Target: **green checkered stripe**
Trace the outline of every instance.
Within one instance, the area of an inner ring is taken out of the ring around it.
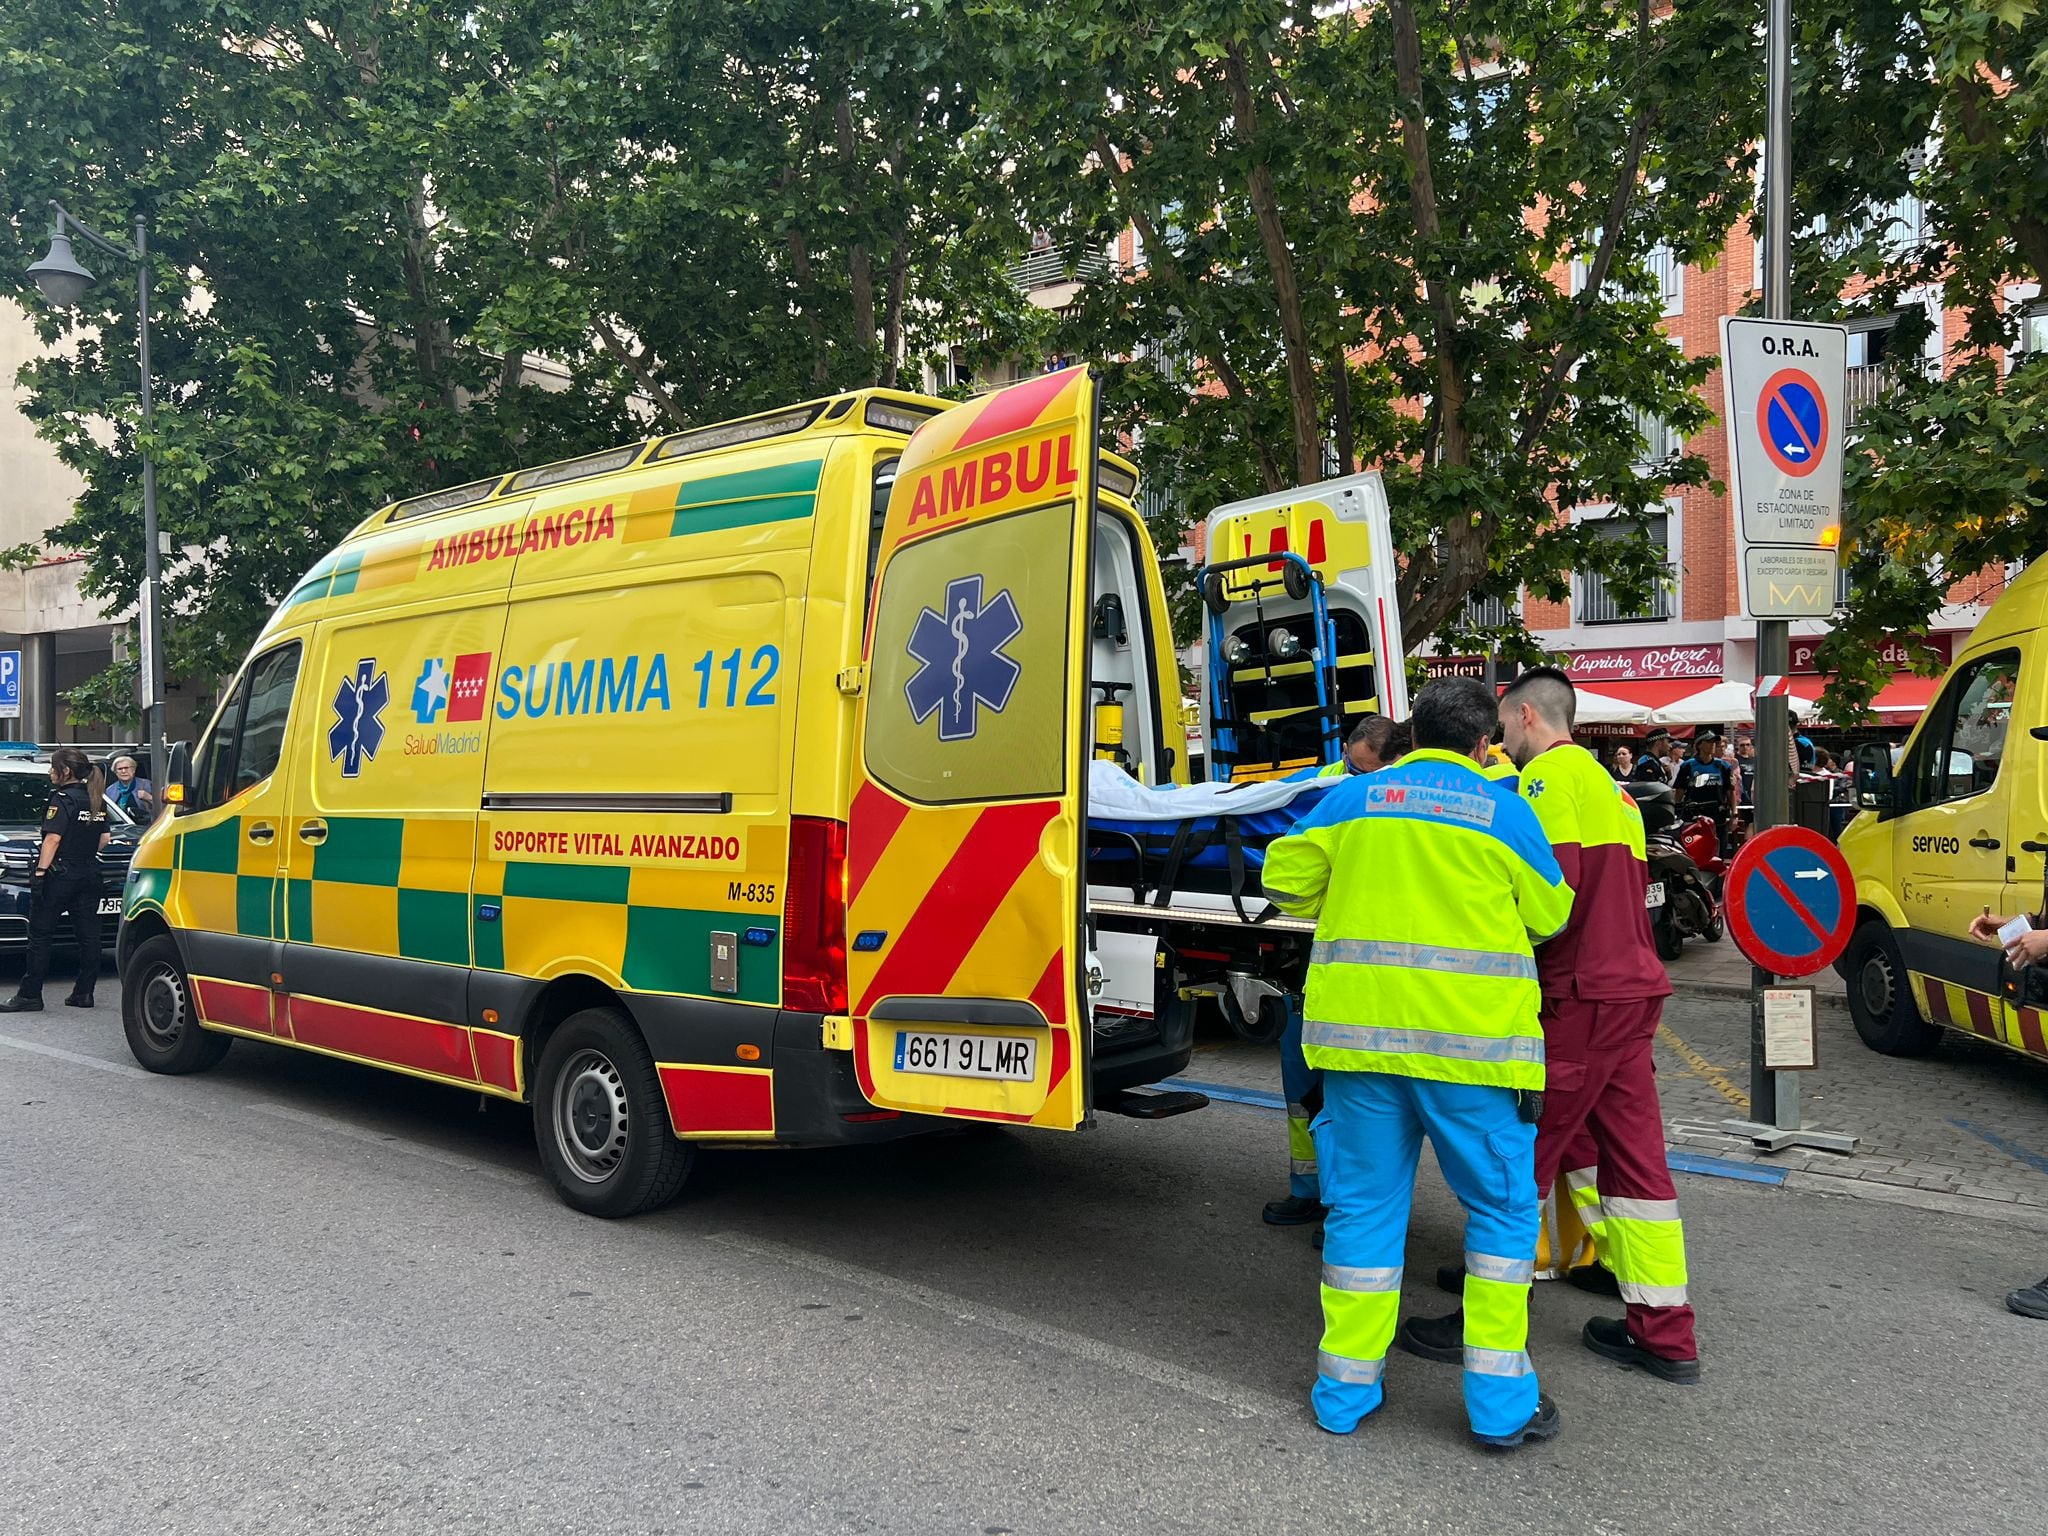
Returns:
[[[130,869],[124,888],[124,916],[132,916],[149,907],[161,911],[168,896],[173,870],[164,868]]]
[[[670,531],[672,537],[808,517],[813,514],[824,461],[808,460],[685,481],[678,489],[676,510]]]
[[[301,604],[333,596],[347,595],[354,592],[365,550],[362,544],[342,547],[323,556],[282,602],[280,612],[289,610]]]
[[[618,966],[621,979],[629,990],[721,997],[774,1005],[780,998],[780,921],[770,916],[654,905],[632,900],[633,869],[624,866],[513,862],[505,864],[502,896],[477,895],[477,906],[501,905],[501,921],[475,923],[477,967],[504,970],[504,925],[519,921],[519,903],[529,900],[586,903],[618,909],[623,917],[623,945]],[[711,987],[711,934],[723,931],[743,936],[751,929],[767,934],[767,943],[741,944],[738,992],[714,994]]]

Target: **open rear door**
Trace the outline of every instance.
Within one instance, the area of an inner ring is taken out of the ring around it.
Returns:
[[[873,1104],[904,1111],[1074,1129],[1088,1116],[1088,1024],[1077,975],[1083,964],[1081,865],[1096,398],[1094,377],[1079,367],[1020,383],[930,419],[911,438],[901,459],[885,523],[868,642],[848,851],[849,990],[858,1081]]]

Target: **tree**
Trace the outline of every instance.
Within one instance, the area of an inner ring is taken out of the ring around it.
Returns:
[[[1797,76],[1794,201],[1802,227],[1792,251],[1801,314],[1837,313],[1845,288],[1879,313],[1930,287],[1966,322],[1944,371],[1899,366],[1890,392],[1862,410],[1845,464],[1845,555],[1852,587],[1846,611],[1820,650],[1820,665],[1832,675],[1825,706],[1836,719],[1857,719],[1887,677],[1879,658],[1881,640],[1922,634],[1958,582],[1994,592],[2006,564],[2039,557],[2048,534],[2048,357],[2011,358],[2022,313],[2006,301],[2006,287],[2048,275],[2048,179],[2041,172],[2041,145],[2048,136],[2048,21],[2033,0],[1950,0],[1929,7],[1895,0],[1839,0],[1804,12]],[[1927,334],[1923,308],[1914,304],[1894,331],[1901,354],[1915,356]]]
[[[1761,123],[1754,16],[1697,0],[1662,6],[1523,0],[1422,8],[1402,0],[1316,17],[1309,7],[1252,0],[1090,0],[1054,7],[986,0],[1000,29],[990,111],[1006,132],[1021,178],[1075,249],[1099,248],[1129,226],[1142,243],[1134,268],[1087,283],[1069,321],[1071,349],[1116,358],[1109,400],[1122,405],[1149,474],[1172,485],[1179,508],[1159,534],[1177,543],[1186,510],[1325,477],[1326,464],[1381,468],[1393,503],[1405,634],[1468,643],[1527,637],[1479,632],[1461,616],[1469,595],[1566,595],[1572,570],[1599,571],[1634,598],[1662,573],[1646,539],[1605,539],[1559,510],[1603,501],[1640,525],[1673,486],[1703,484],[1707,466],[1693,454],[1645,466],[1645,422],[1654,416],[1685,437],[1712,420],[1696,393],[1713,360],[1688,357],[1663,331],[1654,259],[1709,264],[1750,199],[1751,146]]]
[[[901,361],[953,340],[990,350],[1028,321],[1004,272],[1021,222],[978,137],[962,28],[936,25],[912,1],[505,0],[449,9],[412,0],[339,0],[309,9],[252,0],[20,0],[0,12],[0,283],[33,316],[48,351],[23,371],[28,410],[87,489],[49,542],[85,553],[85,588],[117,611],[133,603],[141,572],[133,278],[106,265],[86,310],[50,312],[19,275],[42,245],[48,198],[113,231],[141,211],[153,222],[158,457],[173,673],[214,678],[240,655],[284,590],[352,524],[387,499],[900,374]],[[126,685],[117,674],[91,690],[99,710]]]

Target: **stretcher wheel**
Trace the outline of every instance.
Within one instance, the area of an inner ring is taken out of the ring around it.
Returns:
[[[1218,998],[1225,1018],[1235,1036],[1249,1044],[1266,1045],[1276,1043],[1287,1028],[1288,1018],[1285,998],[1277,996],[1261,998],[1256,1017],[1247,1017],[1227,990]]]
[[[1225,614],[1230,604],[1224,590],[1224,579],[1221,573],[1209,572],[1202,577],[1200,585],[1202,600],[1212,613],[1220,617]]]
[[[1308,597],[1313,587],[1313,576],[1308,569],[1292,560],[1284,562],[1282,576],[1284,589],[1289,599],[1301,601]]]

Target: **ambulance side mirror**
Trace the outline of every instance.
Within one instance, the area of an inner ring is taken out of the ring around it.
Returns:
[[[1859,807],[1884,813],[1898,809],[1898,788],[1892,769],[1889,745],[1884,743],[1868,743],[1858,749],[1854,761],[1856,802]]]
[[[191,749],[189,741],[180,741],[170,745],[168,759],[162,779],[163,804],[175,815],[189,808]]]

